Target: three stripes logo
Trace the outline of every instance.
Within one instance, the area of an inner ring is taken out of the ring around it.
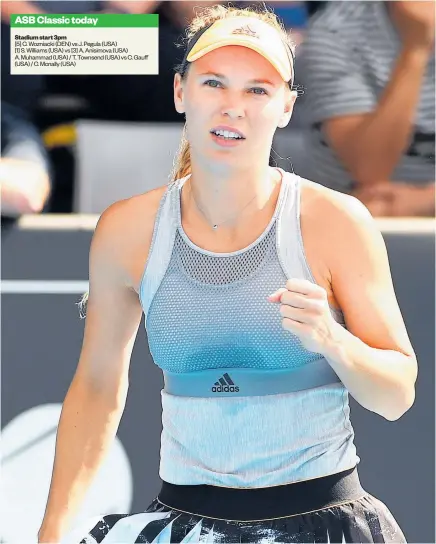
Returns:
[[[212,392],[239,392],[239,387],[235,385],[228,373],[225,373],[214,385],[212,388]]]

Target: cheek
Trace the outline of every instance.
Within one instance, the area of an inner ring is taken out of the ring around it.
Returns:
[[[260,130],[265,131],[272,131],[272,132],[276,129],[282,114],[282,110],[279,109],[275,103],[271,102],[261,108],[257,108],[257,111],[255,113],[257,122],[256,124]]]
[[[211,114],[216,108],[216,101],[211,100],[211,97],[206,94],[208,93],[195,92],[191,92],[188,99],[185,104],[185,108],[187,121],[189,117],[190,121],[199,124],[200,120],[206,116]]]

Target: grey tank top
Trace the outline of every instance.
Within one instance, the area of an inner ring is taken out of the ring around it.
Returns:
[[[323,476],[351,468],[359,462],[354,443],[354,434],[349,418],[348,393],[325,359],[319,354],[307,351],[296,337],[282,328],[279,306],[267,301],[267,297],[292,277],[303,278],[315,282],[305,257],[300,225],[300,199],[301,181],[298,176],[282,171],[282,182],[275,212],[264,232],[248,247],[232,253],[214,253],[198,247],[187,236],[182,227],[180,205],[181,189],[189,177],[178,180],[168,188],[162,198],[155,224],[151,245],[140,288],[150,352],[156,365],[163,371],[165,386],[162,392],[162,421],[160,477],[169,483],[190,485],[207,484],[229,487],[262,487],[282,484]],[[331,307],[332,316],[344,326],[342,313]]]

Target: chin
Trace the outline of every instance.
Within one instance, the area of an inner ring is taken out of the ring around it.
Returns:
[[[243,154],[235,152],[235,150],[219,150],[210,154],[210,160],[215,163],[219,166],[226,166],[237,169],[243,169],[249,167],[253,162],[245,153]]]

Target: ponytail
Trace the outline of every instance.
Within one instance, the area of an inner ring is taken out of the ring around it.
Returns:
[[[186,123],[185,125],[182,134],[180,146],[174,162],[173,170],[171,174],[171,183],[174,183],[177,179],[181,179],[191,173],[191,163],[190,150],[188,141],[186,137]]]

